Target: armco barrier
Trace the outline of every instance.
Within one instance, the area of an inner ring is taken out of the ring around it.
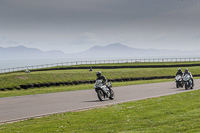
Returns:
[[[200,66],[200,64],[181,64],[177,65],[147,65],[131,66],[90,66],[94,69],[112,69],[127,68],[160,68],[175,67],[187,67]],[[31,70],[34,71],[45,71],[60,70],[65,70],[80,69],[88,69],[89,71],[89,67],[66,67],[64,68],[57,68],[49,69],[45,69]]]
[[[86,65],[93,65],[95,66],[97,64],[104,64],[117,63],[115,64],[123,63],[127,63],[150,62],[189,62],[193,61],[195,62],[200,61],[200,57],[192,57],[188,58],[164,58],[140,59],[126,59],[108,60],[101,60],[85,61],[81,61],[65,62],[59,63],[47,64],[31,66],[27,66],[11,68],[0,69],[0,73],[14,72],[17,71],[26,71],[24,70],[28,69],[32,71],[36,69],[38,70],[39,69],[56,67],[61,66],[67,67],[68,66]],[[80,67],[79,69],[81,69]],[[82,69],[84,69],[83,67]],[[86,69],[88,69],[87,67]]]

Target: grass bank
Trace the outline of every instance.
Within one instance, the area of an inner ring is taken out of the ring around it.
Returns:
[[[46,132],[51,133],[58,132],[81,133],[100,133],[104,132],[108,133],[141,133],[139,132],[148,133],[158,133],[163,132],[167,133],[178,132],[200,132],[200,96],[200,90],[196,90],[168,96],[165,96],[143,100],[108,106],[102,108],[98,108],[90,110],[78,112],[71,112],[59,114],[56,114],[41,118],[31,119],[19,122],[8,124],[0,125],[0,133],[27,132],[32,133],[42,133]]]
[[[9,73],[0,75],[0,88],[17,87],[19,87],[19,85],[23,85],[37,83],[61,82],[65,81],[66,82],[76,81],[95,80],[96,78],[96,71],[102,71],[103,75],[104,75],[108,78],[106,79],[128,78],[146,77],[163,76],[171,76],[175,75],[177,71],[177,67],[172,68],[136,68],[116,69],[94,69],[91,73],[87,70],[78,69],[76,70],[65,70],[55,71],[57,70],[51,71],[45,71],[26,73],[21,72],[15,73]],[[195,74],[200,74],[200,67],[188,67],[188,69],[192,72],[193,76]],[[184,69],[186,68],[181,68]]]

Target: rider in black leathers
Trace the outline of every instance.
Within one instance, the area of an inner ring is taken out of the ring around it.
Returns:
[[[104,90],[106,93],[106,89],[107,88],[108,88],[110,92],[110,87],[109,87],[106,85],[107,81],[106,77],[100,73],[102,72],[100,71],[99,70],[96,74],[97,78],[96,80],[102,80],[102,83],[107,87],[104,88],[105,90]]]
[[[183,72],[182,72],[181,68],[179,68],[176,74],[176,76],[179,75],[182,77],[183,76]]]
[[[105,76],[101,74],[101,71],[100,71],[96,73],[97,79],[95,80],[102,80],[103,84],[106,84],[107,80]]]
[[[190,75],[192,82],[192,88],[194,86],[194,82],[193,77],[191,73],[191,71],[190,73],[188,69],[185,69],[185,71],[183,75],[185,76],[186,74]]]

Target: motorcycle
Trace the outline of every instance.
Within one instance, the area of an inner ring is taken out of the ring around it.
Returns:
[[[30,70],[25,70],[25,73],[30,73]]]
[[[185,90],[192,89],[193,89],[193,87],[191,77],[190,75],[186,74],[183,78],[185,85]]]
[[[179,87],[183,88],[184,84],[183,79],[181,75],[177,75],[175,78],[176,86],[178,89]]]
[[[106,84],[103,84],[102,80],[96,80],[94,87],[98,97],[100,101],[106,100],[104,99],[106,98],[110,98],[108,99],[113,100],[115,96],[114,93],[115,92],[111,89],[112,85],[111,82],[107,82],[107,86]]]

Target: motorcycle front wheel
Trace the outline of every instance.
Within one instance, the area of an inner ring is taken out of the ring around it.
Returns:
[[[179,88],[179,83],[176,83],[176,88]]]
[[[112,100],[115,98],[114,92],[111,88],[110,91],[110,95],[109,99]]]
[[[189,85],[185,84],[185,90],[188,90],[188,86]]]
[[[105,100],[105,96],[103,91],[102,90],[98,90],[97,93],[97,95],[100,101],[101,101]]]

